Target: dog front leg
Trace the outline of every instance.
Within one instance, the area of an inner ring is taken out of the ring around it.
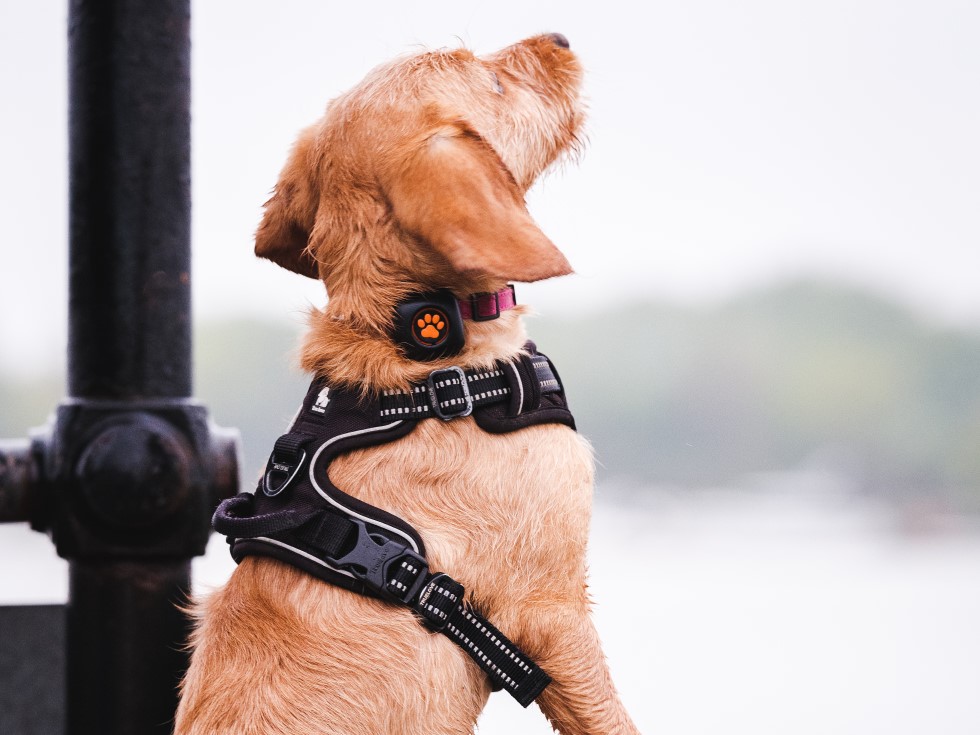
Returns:
[[[526,649],[535,661],[554,679],[537,700],[539,707],[555,728],[563,735],[640,735],[621,702],[613,684],[594,625],[586,612],[563,610],[536,615],[529,640],[537,641],[539,645],[529,645]]]

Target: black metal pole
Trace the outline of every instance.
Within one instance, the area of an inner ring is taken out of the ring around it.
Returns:
[[[112,399],[189,397],[191,393],[190,256],[190,0],[71,0],[69,14],[69,127],[70,233],[69,394],[74,397]]]
[[[180,674],[186,669],[187,618],[177,605],[189,588],[189,563],[182,561],[103,561],[73,560],[70,565],[69,599],[66,624],[67,658],[67,734],[171,733],[177,701],[176,692]]]
[[[68,391],[75,403],[183,399],[191,396],[190,251],[190,117],[189,0],[71,0],[69,11],[70,288]],[[67,623],[67,732],[71,735],[169,733],[176,704],[178,678],[185,666],[186,617],[177,610],[190,588],[190,553],[146,559],[112,549],[70,550],[70,589]],[[86,509],[97,515],[95,537],[134,533],[153,525],[158,505],[167,505],[174,480],[185,489],[188,481],[181,477],[180,440],[173,437],[172,447],[152,428],[135,421],[96,432],[103,445],[84,449],[78,464]],[[153,462],[167,478],[146,476]],[[127,465],[127,453],[138,459]]]
[[[50,533],[60,555],[70,561],[70,585],[66,619],[67,731],[70,735],[169,734],[177,700],[177,684],[187,662],[184,646],[190,624],[180,607],[189,591],[191,557],[205,553],[211,516],[219,500],[238,492],[238,432],[211,425],[205,408],[191,399],[190,245],[190,125],[189,0],[69,0],[69,144],[70,233],[68,398],[59,406],[52,423],[26,440],[0,441],[0,522],[30,522],[34,529]]]

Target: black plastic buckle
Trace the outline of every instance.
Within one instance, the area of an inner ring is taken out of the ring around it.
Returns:
[[[473,409],[473,403],[465,373],[459,366],[453,366],[448,368],[434,371],[429,374],[426,382],[430,404],[434,414],[444,421],[448,421],[455,418],[469,416]],[[463,407],[460,411],[452,407],[448,412],[442,408],[437,391],[437,382],[441,376],[457,376],[462,392]]]
[[[349,518],[357,528],[357,538],[353,549],[340,558],[327,558],[326,561],[350,572],[374,591],[403,604],[410,605],[416,600],[425,582],[428,572],[428,564],[423,557],[407,547],[380,534],[369,533],[363,521]],[[406,570],[407,574],[395,576],[402,569]]]

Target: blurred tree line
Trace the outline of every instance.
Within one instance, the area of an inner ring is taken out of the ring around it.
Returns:
[[[838,473],[866,492],[904,502],[927,498],[961,509],[980,510],[980,331],[941,327],[883,299],[855,289],[826,283],[800,282],[747,294],[711,308],[685,308],[645,302],[573,319],[536,318],[528,324],[531,336],[559,368],[581,431],[593,441],[600,464],[599,479],[628,478],[635,484],[725,485],[751,473],[807,468]],[[201,324],[195,334],[196,392],[220,425],[240,427],[244,440],[247,484],[257,475],[273,442],[292,417],[309,381],[295,369],[293,358],[301,329],[272,323],[233,321]],[[0,436],[16,437],[42,422],[63,392],[63,378],[52,373],[27,379],[0,375]]]
[[[713,308],[686,309],[654,304],[636,305],[574,322],[542,322],[538,330],[544,350],[557,359],[582,430],[592,438],[607,475],[629,475],[650,482],[696,485],[728,483],[748,473],[802,469],[839,473],[864,491],[901,501],[927,497],[961,508],[980,509],[980,331],[956,330],[929,323],[902,307],[859,290],[824,283],[800,282],[744,295]]]

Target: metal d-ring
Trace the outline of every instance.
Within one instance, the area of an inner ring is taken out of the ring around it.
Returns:
[[[267,470],[264,476],[262,486],[263,493],[269,497],[273,497],[284,491],[294,480],[297,477],[305,462],[307,454],[305,449],[300,449],[300,456],[294,467],[290,471],[290,465],[288,464],[275,461],[275,451],[273,451],[267,464]],[[282,484],[275,488],[273,488],[270,481],[272,474],[277,472],[287,474],[286,480]]]

